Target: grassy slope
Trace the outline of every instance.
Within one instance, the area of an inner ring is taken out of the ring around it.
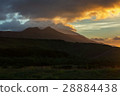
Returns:
[[[0,65],[5,67],[10,66],[22,67],[27,66],[55,66],[53,67],[64,66],[75,67],[75,66],[79,68],[90,68],[108,67],[120,66],[120,59],[119,61],[120,53],[120,49],[118,48],[114,48],[106,45],[94,44],[86,44],[74,43],[66,42],[58,40],[41,40],[23,39],[14,39],[4,38],[0,38]]]
[[[1,65],[0,74],[0,79],[120,79],[119,72],[120,74],[120,70],[108,69],[108,67],[119,67],[120,65],[120,59],[119,61],[120,53],[120,49],[118,48],[111,47],[106,45],[94,44],[88,44],[72,43],[66,42],[59,40],[42,40],[22,39],[21,39],[0,38],[0,67]],[[107,69],[102,69],[96,70],[99,68],[105,68]],[[42,67],[46,67],[47,68],[42,68]],[[89,70],[87,69],[92,69],[93,70]]]
[[[61,79],[59,80],[63,79],[67,79],[66,80],[70,79],[74,80],[72,79],[79,79],[83,80],[88,79],[93,79],[91,80],[96,79],[94,80],[99,79],[105,79],[103,80],[110,79],[120,79],[120,69],[110,69],[112,68],[108,69],[110,68],[106,69],[92,69],[92,70],[78,69],[80,70],[76,69],[69,70],[61,69],[52,69],[48,67],[49,68],[33,67],[28,67],[26,68],[19,68],[21,69],[8,68],[6,69],[0,68],[0,79],[34,79],[32,80],[37,79]]]

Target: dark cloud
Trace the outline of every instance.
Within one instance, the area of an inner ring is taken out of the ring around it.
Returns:
[[[120,40],[120,37],[114,37],[113,40]]]
[[[93,38],[91,39],[99,43],[102,43],[114,46],[120,47],[120,36],[115,36],[117,37],[109,38]]]
[[[26,17],[37,18],[53,18],[57,16],[59,16],[63,18],[66,18],[67,20],[71,20],[75,18],[80,17],[84,18],[85,14],[83,13],[87,12],[92,11],[94,12],[91,12],[87,15],[94,15],[98,14],[97,11],[100,11],[105,13],[106,12],[105,9],[107,10],[109,8],[115,8],[115,5],[118,4],[119,4],[120,0],[13,0],[14,2],[12,4],[12,9],[15,9],[13,10],[19,12],[23,15],[28,16]],[[97,9],[98,8],[100,9]]]
[[[105,42],[116,41],[120,41],[120,36],[115,36],[117,37],[109,38],[91,38],[92,40],[100,42]]]
[[[63,18],[65,18],[69,20],[70,20],[77,17],[83,17],[85,15],[84,12],[93,11],[98,9],[96,8],[102,8],[97,11],[103,11],[105,12],[104,8],[115,8],[115,5],[118,4],[119,4],[120,0],[6,0],[8,1],[4,0],[0,0],[0,10],[2,14],[6,13],[6,11],[9,12],[20,12],[20,14],[27,16],[25,17],[38,18],[53,18],[57,16],[59,16]],[[97,14],[96,12],[92,12],[88,15],[93,15]]]
[[[13,12],[12,11],[12,7],[11,9],[12,4],[12,0],[6,0],[8,1],[4,0],[0,0],[0,20],[5,20],[6,18],[6,14]]]
[[[71,30],[73,29],[65,24],[67,22],[71,22],[75,20],[82,19],[84,19],[93,16],[97,16],[100,20],[100,18],[104,18],[109,17],[109,14],[107,10],[110,9],[111,11],[111,12],[115,13],[114,10],[112,10],[116,8],[120,8],[118,5],[120,4],[120,0],[6,0],[0,0],[0,20],[4,20],[8,17],[5,15],[10,14],[18,13],[23,16],[19,17],[20,18],[30,18],[30,22],[26,22],[28,23],[24,24],[25,28],[27,26],[39,26],[41,27],[49,25],[51,26],[58,27],[61,29],[67,30]],[[9,30],[11,27],[11,30],[15,29],[15,25],[17,30],[18,26],[19,28],[23,28],[23,27],[18,20],[13,20],[12,22],[8,22],[4,23],[0,26],[0,29],[5,29],[8,27]],[[34,21],[33,23],[33,20],[37,19],[38,21],[38,18],[46,18],[49,20],[45,21],[39,21],[41,22]],[[53,19],[57,20],[54,18],[56,17],[60,17],[60,20],[58,20],[57,24],[52,22]],[[10,17],[11,18],[13,19],[13,17],[11,14]],[[63,24],[61,24],[61,21],[63,21]],[[113,9],[111,9],[112,7]],[[61,20],[62,19],[64,20]]]
[[[92,40],[99,41],[104,41],[106,39],[102,38],[92,38]]]

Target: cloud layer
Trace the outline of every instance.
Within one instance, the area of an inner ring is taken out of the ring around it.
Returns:
[[[90,38],[93,40],[97,42],[106,44],[114,46],[120,47],[120,36],[115,36],[117,37],[109,38]]]
[[[95,17],[97,19],[102,19],[110,17],[118,16],[120,11],[120,0],[10,0],[4,1],[6,0],[0,0],[0,20],[4,20],[8,17],[6,16],[9,12],[9,14],[16,13],[18,13],[24,17],[36,22],[37,21],[43,22],[44,20],[45,22],[48,21],[48,23],[51,19],[51,23],[53,20],[55,24],[57,24],[61,23],[68,27],[72,27],[66,23],[77,21],[75,20],[79,20],[91,18]],[[12,21],[11,22],[12,24]]]
[[[11,5],[13,6],[11,8],[14,10],[12,11],[19,12],[23,15],[32,18],[49,18],[51,19],[60,17],[60,18],[65,20],[69,22],[72,21],[81,19],[90,18],[92,16],[96,16],[97,19],[101,19],[113,16],[114,15],[118,15],[118,14],[120,11],[120,0],[68,0],[38,0],[11,0],[13,1]]]
[[[88,18],[92,16],[96,16],[98,19],[103,18],[109,17],[110,16],[114,14],[116,14],[120,12],[119,6],[120,2],[120,0],[68,0],[70,1],[66,0],[10,0],[4,1],[6,0],[0,0],[0,8],[1,14],[3,14],[9,12],[18,12],[24,16],[32,18],[54,18],[59,17],[64,18],[68,21],[70,21],[76,19]]]
[[[118,22],[109,22],[105,21],[107,22],[97,22],[95,23],[96,22],[92,23],[81,24],[83,23],[74,25],[75,28],[78,28],[82,31],[90,31],[88,32],[93,31],[104,29],[111,28],[115,28],[120,27],[120,23]]]

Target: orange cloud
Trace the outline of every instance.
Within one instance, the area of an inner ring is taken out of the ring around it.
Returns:
[[[109,4],[106,4],[106,6],[98,3],[98,4],[93,2],[85,6],[79,7],[77,8],[79,9],[75,9],[78,11],[72,12],[74,11],[63,13],[65,12],[61,13],[58,17],[57,15],[51,18],[48,17],[44,18],[46,17],[40,18],[42,17],[35,18],[32,20],[39,21],[45,21],[50,20],[56,24],[62,23],[63,24],[66,26],[70,27],[73,30],[71,31],[76,31],[74,27],[75,26],[73,26],[67,23],[69,23],[74,22],[78,20],[91,19],[92,19],[93,16],[97,18],[92,20],[97,20],[109,18],[112,18],[120,16],[120,0],[114,0],[116,1]],[[95,0],[90,0],[93,1]],[[104,0],[100,0],[102,1]]]
[[[120,36],[116,36],[118,37],[110,38],[93,38],[91,39],[97,42],[102,43],[113,46],[120,47]]]
[[[96,20],[108,18],[112,18],[118,16],[120,16],[120,0],[70,0],[69,2],[66,0],[61,0],[59,1],[55,0],[51,0],[51,2],[48,0],[46,0],[46,2],[43,0],[39,0],[39,2],[35,2],[34,0],[29,0],[29,2],[24,1],[20,1],[15,4],[13,8],[17,10],[16,11],[20,12],[24,17],[24,15],[30,17],[31,19],[40,20],[52,20],[56,23],[64,23],[73,22],[77,20],[89,19],[93,17],[94,15],[96,18]]]
[[[40,1],[32,0],[19,0],[15,2],[14,1],[11,5],[14,12],[18,12],[22,15],[36,21],[48,21],[50,20],[56,24],[62,23],[63,24],[70,27],[74,30],[75,30],[73,26],[69,25],[68,23],[74,22],[78,20],[91,19],[93,19],[93,16],[97,18],[93,20],[97,20],[109,18],[113,18],[117,16],[120,16],[120,0],[68,0],[38,0]]]
[[[120,5],[119,7],[120,3],[120,0],[116,0],[119,2],[114,3],[107,7],[98,5],[94,5],[94,2],[92,7],[92,5],[87,8],[85,6],[85,11],[83,6],[83,10],[80,6],[80,10],[79,8],[78,11],[74,13],[73,11],[73,13],[69,13],[69,15],[67,12],[67,16],[64,12],[63,15],[58,16],[51,18],[49,18],[55,22],[56,23],[60,23],[58,22],[64,23],[73,22],[77,20],[92,19],[93,15],[94,16],[97,18],[94,20],[97,20],[109,18],[113,18],[117,16],[120,16]],[[37,20],[43,20],[41,19],[47,20],[47,18],[37,18]]]
[[[45,22],[50,21],[57,25],[58,24],[62,23],[63,25],[69,27],[71,30],[72,31],[76,32],[76,30],[73,25],[68,24],[68,22],[66,18],[56,17],[52,19],[45,18],[41,18],[33,19],[33,21],[47,21]]]

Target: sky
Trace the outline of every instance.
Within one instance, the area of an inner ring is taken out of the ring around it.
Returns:
[[[76,32],[89,38],[98,42],[120,47],[120,0],[6,0],[0,0],[0,30],[2,30],[7,31],[5,30],[19,31],[23,30],[28,27],[38,27],[43,28],[49,26],[62,31],[72,32]]]

